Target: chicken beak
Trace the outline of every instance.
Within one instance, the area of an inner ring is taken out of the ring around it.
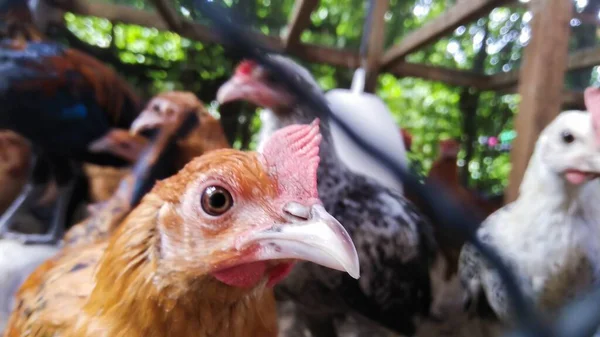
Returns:
[[[222,104],[238,100],[242,100],[250,102],[260,107],[270,108],[280,106],[287,106],[292,98],[282,92],[270,87],[259,80],[248,76],[234,76],[220,87],[217,93],[217,101]]]
[[[237,100],[246,99],[248,95],[252,90],[252,87],[249,81],[242,81],[238,78],[234,76],[220,87],[217,93],[217,101],[219,104],[223,104]]]
[[[134,121],[130,127],[130,133],[134,135],[139,135],[144,131],[148,129],[153,129],[162,126],[164,120],[154,112],[144,110]]]
[[[360,274],[359,261],[356,249],[349,235],[342,225],[320,205],[313,205],[310,209],[295,203],[295,209],[300,208],[301,216],[297,216],[291,212],[286,212],[296,218],[287,223],[275,225],[265,230],[253,233],[241,240],[236,248],[239,249],[256,244],[260,247],[255,256],[256,260],[295,259],[309,261],[330,268],[346,272],[357,280]]]

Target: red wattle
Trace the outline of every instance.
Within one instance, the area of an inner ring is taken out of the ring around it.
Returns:
[[[273,268],[269,271],[269,279],[267,285],[268,287],[272,287],[285,278],[291,271],[294,266],[294,262],[290,262],[286,263],[282,263]]]
[[[260,261],[258,262],[248,263],[221,270],[213,273],[213,276],[218,280],[228,285],[241,288],[249,288],[253,287],[260,282],[263,277],[267,267],[265,261]]]

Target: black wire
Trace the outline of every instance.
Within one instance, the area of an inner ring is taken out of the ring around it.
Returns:
[[[448,195],[445,188],[436,184],[421,184],[415,176],[397,164],[383,152],[363,139],[342,120],[332,113],[322,94],[317,94],[311,89],[311,85],[298,75],[274,62],[266,55],[272,52],[247,35],[244,28],[239,24],[243,21],[236,17],[232,22],[232,15],[216,4],[210,4],[202,0],[196,0],[196,7],[213,22],[213,28],[222,37],[225,47],[230,49],[241,57],[255,60],[268,70],[295,94],[300,102],[307,105],[324,118],[329,118],[340,125],[344,132],[365,151],[370,153],[381,163],[393,172],[400,181],[410,190],[423,200],[437,223],[460,233],[465,237],[496,270],[504,284],[518,324],[529,336],[551,336],[549,329],[542,323],[530,302],[526,300],[518,286],[515,277],[492,248],[486,245],[477,238],[476,233],[479,223]]]
[[[369,39],[372,25],[374,8],[375,8],[375,0],[367,0],[367,9],[365,18],[364,23],[359,53],[362,60],[366,60],[368,55]],[[386,1],[388,0],[383,0]]]
[[[151,144],[144,151],[133,167],[132,171],[135,178],[132,196],[131,195],[130,205],[134,206],[138,204],[145,194],[149,192],[157,180],[163,179],[176,172],[171,172],[172,162],[177,140],[185,137],[200,123],[195,110],[187,112],[186,116],[173,131],[163,128],[151,136]]]

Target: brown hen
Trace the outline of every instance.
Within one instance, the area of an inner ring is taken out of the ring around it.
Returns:
[[[158,183],[125,220],[109,240],[86,246],[66,248],[55,258],[45,263],[33,273],[18,292],[16,309],[11,316],[5,337],[35,336],[142,336],[146,337],[163,336],[237,337],[246,336],[274,337],[278,334],[275,307],[271,287],[289,274],[296,258],[345,271],[358,278],[359,269],[356,251],[345,229],[324,210],[318,197],[316,177],[320,136],[317,124],[293,125],[276,132],[260,154],[226,149],[214,151],[195,159],[174,176]]]

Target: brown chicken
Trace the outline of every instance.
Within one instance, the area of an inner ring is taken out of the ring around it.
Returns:
[[[461,184],[457,164],[457,158],[460,148],[460,143],[453,139],[439,141],[439,155],[437,160],[433,163],[427,179],[428,182],[433,182],[443,185],[452,196],[458,199],[463,206],[468,207],[474,212],[480,221],[484,220],[486,217],[502,206],[503,204],[486,200],[477,195],[474,191],[468,189]],[[435,231],[437,241],[439,244],[447,264],[446,275],[448,279],[457,272],[458,265],[458,259],[464,240],[458,240],[455,234],[447,232],[437,225]]]
[[[358,255],[346,231],[322,206],[317,193],[316,171],[319,161],[319,145],[321,138],[317,122],[309,125],[293,125],[275,132],[261,154],[227,149],[213,151],[193,160],[176,175],[158,183],[124,221],[109,240],[84,247],[65,248],[58,256],[39,267],[26,281],[18,292],[16,307],[9,320],[5,337],[35,336],[142,336],[147,337],[170,336],[231,337],[244,336],[277,337],[275,304],[271,288],[291,271],[295,260],[302,259],[347,272],[357,278],[359,273]]]
[[[174,165],[178,170],[195,157],[212,150],[230,147],[219,121],[210,115],[198,98],[192,92],[172,91],[162,93],[153,98],[147,105],[145,109],[131,125],[131,133],[140,134],[146,130],[156,128],[173,121],[188,109],[196,108],[201,125],[185,139],[178,143],[180,153],[177,157]],[[87,165],[83,168],[89,178],[90,190],[90,198],[92,202],[104,201],[110,198],[117,188],[122,178],[129,172],[129,168],[122,169],[92,165]]]

